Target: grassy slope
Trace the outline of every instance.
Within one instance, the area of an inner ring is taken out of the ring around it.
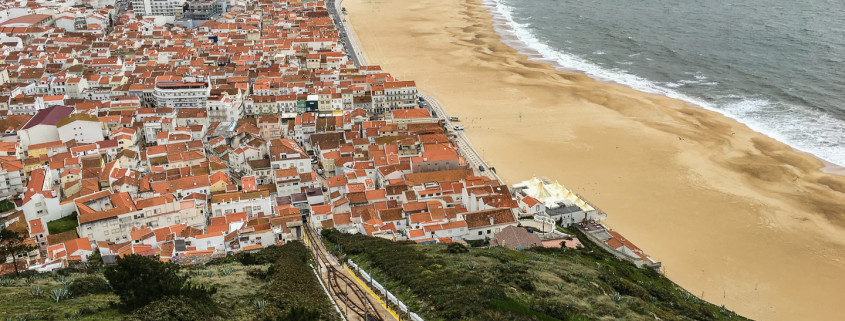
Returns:
[[[638,269],[632,265],[618,260],[589,244],[582,250],[544,249],[524,251],[514,251],[501,248],[473,248],[467,253],[449,253],[445,245],[418,245],[406,242],[397,243],[375,238],[328,232],[325,238],[334,248],[340,248],[347,256],[375,274],[377,279],[419,314],[428,321],[443,320],[641,320],[744,320],[731,312],[698,299],[656,272]]]
[[[219,289],[213,298],[223,313],[221,320],[262,320],[264,315],[271,317],[284,315],[292,307],[304,307],[318,310],[326,316],[322,319],[339,319],[307,263],[311,257],[306,248],[297,242],[281,247],[272,247],[250,256],[257,259],[245,261],[248,265],[241,264],[243,255],[227,257],[210,265],[185,267],[182,271],[190,276],[192,282],[215,286]],[[113,307],[120,299],[115,294],[103,294],[83,296],[55,303],[48,298],[47,292],[85,273],[70,273],[67,278],[48,273],[32,278],[18,278],[4,277],[0,285],[0,320],[24,318],[28,320],[118,320],[126,316]],[[265,313],[261,313],[255,303],[258,298],[266,301]],[[33,296],[32,289],[36,285],[43,289],[43,296]],[[91,273],[102,276],[99,272]]]
[[[32,320],[63,320],[67,319],[84,320],[114,320],[123,317],[110,303],[118,301],[118,296],[111,294],[100,294],[77,297],[57,303],[49,299],[47,295],[51,289],[59,287],[63,284],[58,277],[54,277],[49,274],[45,274],[40,277],[13,279],[12,284],[6,284],[0,285],[0,319],[5,320],[10,318]],[[34,296],[31,290],[35,287],[40,287],[43,291],[43,296]],[[71,279],[82,275],[70,275]]]

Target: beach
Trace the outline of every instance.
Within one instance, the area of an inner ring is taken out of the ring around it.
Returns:
[[[538,175],[557,180],[608,214],[607,225],[618,231],[664,265],[666,275],[692,293],[751,318],[765,320],[840,320],[842,290],[845,284],[845,177],[820,170],[829,164],[756,132],[728,117],[668,97],[640,92],[620,85],[596,81],[583,74],[556,70],[552,65],[534,61],[505,44],[493,28],[493,16],[480,0],[346,0],[342,4],[368,62],[404,80],[416,80],[417,88],[437,99],[451,116],[458,116],[474,146],[508,185]]]

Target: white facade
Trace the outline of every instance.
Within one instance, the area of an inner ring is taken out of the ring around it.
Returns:
[[[10,171],[3,168],[0,172],[0,197],[6,197],[19,194],[23,192],[25,187],[23,183],[23,170],[14,170]]]
[[[189,200],[166,202],[160,205],[149,206],[139,210],[126,213],[100,220],[83,223],[77,229],[78,234],[83,237],[87,237],[91,240],[96,241],[120,242],[129,240],[132,228],[146,226],[153,229],[178,224],[184,224],[202,230],[206,225],[205,209],[200,201]]]
[[[210,94],[210,85],[206,82],[160,82],[156,84],[153,96],[158,107],[187,108],[205,108]]]
[[[18,131],[21,142],[21,146],[24,147],[31,145],[55,141],[59,140],[59,136],[55,126],[47,125],[36,125],[32,127]]]
[[[88,144],[104,140],[101,123],[99,121],[81,120],[76,120],[58,127],[57,130],[60,138],[62,142],[67,142],[71,140],[75,140],[79,143]]]
[[[134,12],[146,16],[181,16],[182,6],[185,1],[183,0],[131,0]]]
[[[263,197],[234,199],[211,203],[212,216],[216,217],[231,213],[246,212],[249,217],[257,216],[258,214],[271,215],[273,212],[272,200],[270,196]]]

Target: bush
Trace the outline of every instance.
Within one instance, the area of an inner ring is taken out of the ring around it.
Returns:
[[[312,320],[311,316],[315,316],[315,320],[324,320],[336,319],[337,315],[308,262],[311,258],[309,250],[300,242],[289,242],[282,246],[276,247],[267,252],[261,251],[257,257],[271,254],[277,258],[272,267],[268,269],[267,276],[269,283],[266,296],[266,310],[271,317],[277,317],[281,320]]]
[[[466,253],[470,252],[469,251],[464,245],[457,243],[450,243],[447,247],[447,252],[455,254]]]
[[[94,276],[85,276],[74,280],[69,284],[68,288],[72,296],[80,296],[92,294],[102,294],[109,293],[111,290],[107,281],[102,278]]]
[[[202,321],[211,319],[215,316],[214,309],[209,302],[196,301],[185,298],[173,297],[167,297],[153,302],[136,311],[124,320],[129,321]]]
[[[466,240],[467,243],[472,247],[485,247],[489,245],[489,240],[487,239],[484,239],[480,240]]]
[[[285,315],[277,318],[276,317],[276,321],[315,321],[322,320],[321,315],[318,311],[313,310],[304,308],[294,308]]]
[[[180,267],[175,264],[162,262],[138,255],[130,255],[117,260],[116,264],[108,267],[104,274],[116,294],[120,296],[120,301],[124,309],[133,310],[143,307],[152,302],[168,296],[179,297],[195,302],[210,302],[212,294],[216,292],[216,288],[206,288],[202,286],[193,285],[188,282],[188,277],[178,273]]]
[[[242,252],[224,257],[214,259],[207,264],[210,265],[223,265],[238,262],[245,266],[270,264],[276,262],[276,261],[284,251],[278,246],[272,245],[254,253]]]
[[[53,288],[48,294],[51,300],[57,303],[68,298],[70,295],[69,291],[67,287],[61,286],[62,287]]]

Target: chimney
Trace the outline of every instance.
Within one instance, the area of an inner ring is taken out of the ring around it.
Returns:
[[[490,225],[494,225],[494,219],[492,216],[490,217],[489,218]]]

